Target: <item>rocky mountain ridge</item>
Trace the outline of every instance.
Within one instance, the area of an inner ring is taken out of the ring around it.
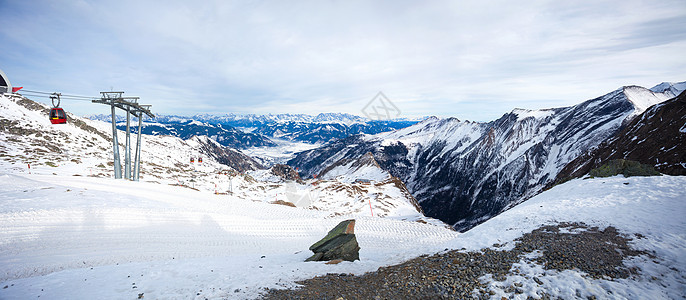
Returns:
[[[686,175],[686,152],[683,147],[686,142],[686,92],[682,92],[678,96],[651,107],[634,119],[624,128],[613,137],[587,153],[577,158],[564,167],[557,176],[556,183],[572,178],[580,177],[586,174],[591,170],[611,160],[622,159],[630,160],[654,166],[659,172],[671,175]]]
[[[319,148],[303,152],[288,163],[299,168],[304,176],[311,176],[342,159],[356,158],[371,151],[381,167],[405,182],[428,216],[438,218],[462,231],[466,230],[533,196],[553,180],[566,164],[614,135],[635,116],[643,112],[650,104],[663,102],[673,94],[672,88],[678,89],[682,84],[673,84],[668,88],[663,85],[655,87],[656,91],[634,86],[623,87],[602,96],[568,107],[539,110],[516,109],[495,121],[484,123],[461,121],[453,118],[445,119],[431,118],[412,126],[389,133],[384,133],[373,136],[354,136],[333,142]]]
[[[198,149],[207,157],[209,157],[215,160],[219,163],[230,167],[239,172],[244,172],[264,169],[264,167],[252,158],[239,151],[222,145],[208,136],[195,136],[187,140],[188,143]]]

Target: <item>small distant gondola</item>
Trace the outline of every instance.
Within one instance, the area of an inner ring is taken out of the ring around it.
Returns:
[[[60,94],[58,93],[54,93],[50,96],[53,107],[52,107],[50,111],[49,114],[49,119],[52,124],[62,124],[66,123],[67,120],[65,111],[61,108],[59,107],[60,103]],[[57,104],[55,104],[55,100],[57,100]]]

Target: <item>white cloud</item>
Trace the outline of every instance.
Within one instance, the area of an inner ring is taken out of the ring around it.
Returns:
[[[91,95],[112,86],[140,96],[161,113],[227,112],[231,110],[260,113],[341,111],[356,113],[379,91],[384,91],[407,114],[418,115],[435,114],[482,120],[493,119],[515,106],[532,108],[568,105],[602,94],[625,84],[653,85],[663,80],[678,80],[686,64],[682,54],[686,51],[686,4],[682,1],[590,1],[586,2],[530,1],[525,3],[508,1],[430,1],[426,2],[394,1],[220,1],[199,3],[186,1],[36,2],[1,4],[9,7],[0,10],[0,57],[6,72],[36,89],[54,90]]]

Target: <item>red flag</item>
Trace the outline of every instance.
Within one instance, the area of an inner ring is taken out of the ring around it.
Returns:
[[[24,87],[12,87],[12,93],[15,93]]]

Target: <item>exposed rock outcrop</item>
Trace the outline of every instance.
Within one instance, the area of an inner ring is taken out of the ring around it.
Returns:
[[[350,261],[359,260],[359,252],[360,248],[354,233],[355,220],[347,220],[340,223],[327,234],[324,238],[312,245],[309,249],[315,253],[312,257],[309,258],[305,261],[324,261],[341,260]]]
[[[290,166],[282,164],[276,164],[270,170],[272,174],[281,178],[288,181],[295,181],[299,183],[304,183],[304,182],[296,171]]]
[[[655,170],[654,166],[642,164],[635,161],[620,159],[612,160],[601,166],[590,171],[589,174],[592,177],[609,177],[621,174],[626,177],[637,176],[660,176],[661,174]]]
[[[264,168],[257,161],[237,150],[224,146],[217,142],[206,136],[196,136],[188,140],[191,142],[197,143],[197,145],[203,153],[213,158],[218,162],[222,164],[230,167],[240,172],[251,171]]]

